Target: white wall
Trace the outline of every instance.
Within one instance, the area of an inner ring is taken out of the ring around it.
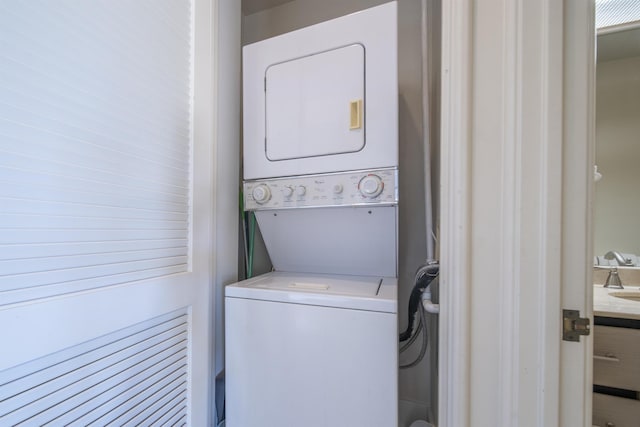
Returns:
[[[390,0],[326,0],[322,1],[304,0],[293,0],[278,6],[264,10],[244,17],[242,34],[243,44],[248,44],[301,28],[351,13],[388,2]]]
[[[594,208],[595,221],[594,254],[601,255],[612,250],[628,253],[640,254],[640,194],[638,186],[640,177],[640,57],[628,58],[598,63],[596,83],[596,163],[604,178],[595,185],[596,193]]]
[[[217,76],[216,87],[219,101],[216,120],[217,144],[216,180],[215,229],[216,253],[212,254],[215,260],[215,362],[214,375],[218,374],[224,367],[224,286],[238,281],[238,203],[240,139],[240,120],[241,110],[239,93],[240,89],[240,37],[240,4],[235,0],[218,0],[217,21],[213,25],[218,28],[219,36],[215,47]]]
[[[415,271],[426,260],[423,159],[422,107],[421,30],[420,0],[399,0],[399,105],[400,203],[399,288],[400,330],[406,329],[406,309]],[[247,44],[384,3],[389,0],[294,0],[285,4],[244,17],[242,34],[243,44]],[[401,371],[400,384],[400,398],[418,402],[425,406],[431,399],[428,356],[417,368]],[[431,123],[438,124],[439,84],[438,73],[434,71],[431,85],[433,93]],[[429,9],[433,14],[433,22],[439,22],[439,1],[429,0]],[[256,254],[256,273],[264,269],[264,255]],[[433,25],[434,44],[439,47],[439,25]],[[432,164],[437,167],[439,150],[434,146]],[[431,64],[432,70],[439,70],[439,61],[436,57]],[[415,353],[408,354],[401,359],[409,362],[417,352],[417,347]],[[430,133],[435,139],[440,135],[435,126]],[[436,179],[431,186],[437,189],[439,184]],[[431,336],[431,342],[437,342],[436,336]]]

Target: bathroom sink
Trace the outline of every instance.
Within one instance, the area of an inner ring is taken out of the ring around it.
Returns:
[[[640,302],[640,291],[615,291],[613,292],[609,292],[609,295],[618,298],[626,299],[627,300]]]

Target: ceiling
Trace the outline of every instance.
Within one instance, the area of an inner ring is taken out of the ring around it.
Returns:
[[[245,15],[249,15],[286,3],[293,0],[242,0],[242,13]]]

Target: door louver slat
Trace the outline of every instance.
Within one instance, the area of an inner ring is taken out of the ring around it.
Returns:
[[[0,425],[15,426],[48,425],[52,426],[71,425],[164,425],[169,422],[174,423],[185,419],[187,406],[188,356],[188,313],[184,310],[164,315],[11,369],[0,372]]]

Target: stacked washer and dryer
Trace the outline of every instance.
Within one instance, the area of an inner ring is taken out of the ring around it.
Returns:
[[[275,271],[225,287],[226,427],[335,427],[346,426],[389,427],[397,425],[398,353],[397,309],[398,99],[397,76],[397,5],[393,2],[246,46],[243,51],[244,165],[244,208],[254,212]]]

